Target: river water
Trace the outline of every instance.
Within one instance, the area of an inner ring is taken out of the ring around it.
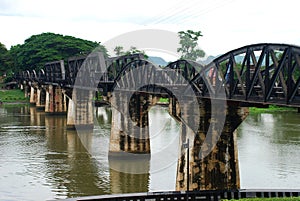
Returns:
[[[0,200],[7,201],[22,200],[27,201],[59,199],[82,196],[117,193],[156,191],[175,190],[176,163],[178,155],[179,126],[169,115],[165,107],[153,107],[150,111],[150,130],[152,155],[150,161],[135,162],[109,161],[107,156],[108,152],[111,121],[111,111],[109,107],[103,107],[97,108],[96,114],[97,119],[94,130],[88,133],[83,131],[78,134],[74,131],[66,130],[66,117],[46,115],[34,107],[9,105],[0,107]],[[241,187],[249,189],[258,188],[289,188],[300,189],[300,114],[295,111],[267,113],[251,113],[239,128],[238,133],[239,162],[241,179]]]

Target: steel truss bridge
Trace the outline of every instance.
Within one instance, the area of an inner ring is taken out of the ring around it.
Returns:
[[[66,61],[62,60],[46,63],[43,69],[37,70],[27,70],[15,75],[15,79],[21,84],[39,88],[47,86],[48,94],[55,94],[52,89],[56,87],[64,91],[68,96],[72,98],[72,91],[88,91],[87,93],[77,94],[83,101],[79,102],[80,106],[77,112],[82,112],[77,117],[87,116],[86,122],[93,122],[89,115],[93,111],[89,111],[91,92],[101,93],[104,97],[108,97],[115,91],[115,99],[110,102],[117,101],[121,109],[126,103],[133,122],[142,127],[148,124],[146,111],[152,103],[145,101],[149,95],[155,94],[159,97],[169,97],[171,108],[170,114],[174,117],[180,117],[194,121],[200,127],[192,135],[198,144],[205,143],[202,139],[206,138],[206,133],[221,133],[221,137],[215,149],[202,160],[197,159],[197,154],[191,155],[193,163],[190,168],[202,168],[201,171],[190,170],[189,153],[182,155],[178,162],[178,167],[189,167],[177,169],[177,175],[184,175],[177,178],[178,190],[189,189],[189,179],[191,175],[195,191],[136,194],[132,195],[118,195],[84,198],[80,200],[214,200],[249,197],[270,197],[299,196],[299,190],[257,191],[245,190],[239,190],[239,179],[237,161],[236,139],[233,132],[246,117],[239,108],[252,106],[263,107],[271,104],[276,105],[300,108],[300,47],[294,45],[262,43],[245,46],[228,52],[220,56],[207,65],[202,65],[196,62],[185,60],[180,60],[170,63],[165,67],[159,67],[146,60],[142,54],[127,55],[113,58],[104,58],[102,53],[94,52],[87,56],[72,57]],[[206,102],[215,101],[227,104],[228,108],[221,111],[226,117],[226,129],[217,127],[218,121],[211,121],[213,115],[208,111],[202,111],[202,116],[192,112],[199,107],[191,101],[191,96],[195,96],[203,110],[209,110],[210,104]],[[136,143],[134,147],[141,147],[150,153],[147,144],[146,138],[136,140],[129,135],[125,136],[123,130],[117,130],[114,134],[120,139],[113,141],[121,153],[129,150],[130,144]],[[181,116],[177,114],[177,104],[176,99],[179,95],[186,102],[183,110],[187,111]],[[181,143],[181,150],[187,138],[187,126],[184,126]],[[191,150],[195,153],[200,153],[199,146],[195,143]],[[208,123],[213,124],[213,131],[208,130],[208,126],[203,124]],[[135,134],[141,135],[146,133],[139,128]],[[124,92],[130,95],[132,99],[121,96]],[[57,100],[51,97],[51,104]],[[207,164],[213,165],[212,169],[208,168]],[[155,96],[150,100],[155,102]],[[130,128],[129,122],[125,127]],[[57,92],[57,96],[62,93]],[[198,121],[201,118],[203,122]]]
[[[180,60],[170,63],[163,69],[156,66],[150,62],[144,59],[143,55],[137,54],[113,58],[104,59],[96,53],[85,56],[69,58],[65,63],[63,60],[46,63],[44,68],[38,71],[32,70],[27,70],[15,75],[17,81],[28,82],[35,82],[41,85],[58,85],[64,88],[82,87],[85,88],[97,88],[105,93],[112,91],[118,82],[122,82],[124,87],[131,88],[135,88],[141,80],[149,80],[149,85],[140,87],[140,91],[150,91],[159,93],[169,93],[168,87],[182,85],[191,85],[198,97],[203,98],[226,98],[227,101],[233,101],[248,105],[255,105],[259,104],[266,105],[272,104],[276,105],[300,107],[300,47],[292,45],[263,43],[246,46],[231,51],[215,59],[209,64],[205,66],[195,62],[186,60]],[[139,67],[143,67],[144,71],[139,70],[138,74],[128,74]],[[168,84],[163,80],[169,79]],[[168,78],[164,75],[167,71]],[[78,82],[76,85],[76,78]]]

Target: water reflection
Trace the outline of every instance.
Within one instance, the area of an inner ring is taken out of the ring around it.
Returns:
[[[82,138],[80,139],[75,131],[66,130],[66,118],[63,116],[46,116],[45,120],[47,143],[48,152],[45,156],[47,167],[47,182],[52,186],[52,190],[56,195],[58,197],[68,197],[103,194],[111,192],[107,184],[106,178],[99,177],[98,172],[99,172],[97,164],[89,155],[82,143]],[[90,133],[85,133],[86,143],[92,140]]]
[[[150,170],[150,162],[148,159],[142,160],[143,159],[135,160],[128,160],[124,161],[124,160],[111,159],[109,160],[110,172],[110,179],[111,193],[116,194],[124,193],[125,192],[129,193],[138,192],[146,192],[148,191],[150,175],[149,173],[143,173]]]

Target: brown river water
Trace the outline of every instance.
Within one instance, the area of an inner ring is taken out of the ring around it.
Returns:
[[[93,132],[78,134],[74,131],[66,129],[66,116],[50,116],[27,105],[21,106],[0,106],[0,201],[14,201],[18,200],[29,201],[46,200],[93,195],[153,191],[164,191],[175,190],[176,164],[178,156],[179,125],[172,119],[165,108],[157,106],[150,109],[150,131],[152,156],[150,161],[135,162],[113,161],[108,161],[108,152],[111,121],[111,111],[109,107],[98,107],[95,113],[97,119]],[[300,189],[300,114],[295,111],[260,113],[251,113],[238,129],[239,167],[240,165],[241,188],[251,189],[288,188]],[[118,171],[120,168],[127,171]]]

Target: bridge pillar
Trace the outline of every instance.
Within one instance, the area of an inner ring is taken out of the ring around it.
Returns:
[[[36,105],[37,109],[45,109],[46,98],[46,94],[45,90],[41,87],[39,87],[37,88]]]
[[[145,94],[138,94],[128,95],[125,93],[121,93],[115,92],[111,98],[112,112],[112,119],[111,132],[109,154],[110,157],[138,157],[139,155],[142,157],[150,157],[150,149],[149,126],[148,111],[151,105],[152,101],[152,96]]]
[[[236,133],[236,129],[247,116],[249,112],[248,108],[244,108],[237,106],[228,105],[225,111],[217,110],[213,115],[211,112],[211,105],[209,101],[202,100],[200,104],[200,122],[198,131],[194,134],[190,129],[183,125],[182,128],[182,133],[180,142],[182,154],[178,161],[177,174],[176,190],[187,190],[188,174],[189,176],[189,190],[210,190],[233,189],[239,189],[240,185],[238,161],[238,155]],[[187,136],[194,141],[190,144],[189,157],[189,173],[187,173],[187,149],[182,146],[186,141]],[[226,119],[223,128],[220,127],[217,116],[219,115],[226,115]],[[191,113],[183,113],[191,116],[187,117],[193,119]],[[210,151],[209,147],[212,144],[216,144]],[[207,136],[209,140],[205,142]]]
[[[30,89],[30,104],[35,105],[36,104],[37,96],[37,89],[33,86],[31,86]]]
[[[77,89],[73,89],[72,95],[72,99],[69,99],[68,111],[67,120],[67,127],[70,129],[74,128],[79,129],[93,129],[94,125],[94,104],[93,106],[94,91],[89,90]]]
[[[21,90],[24,90],[24,94],[25,98],[28,98],[30,95],[29,87],[30,88],[27,84],[21,84]]]
[[[67,129],[75,129],[75,104],[73,100],[69,98],[68,103],[67,119]]]
[[[58,86],[49,85],[47,88],[46,92],[46,96],[45,111],[48,114],[66,114],[67,109],[66,104],[66,97],[63,93],[61,88]]]

